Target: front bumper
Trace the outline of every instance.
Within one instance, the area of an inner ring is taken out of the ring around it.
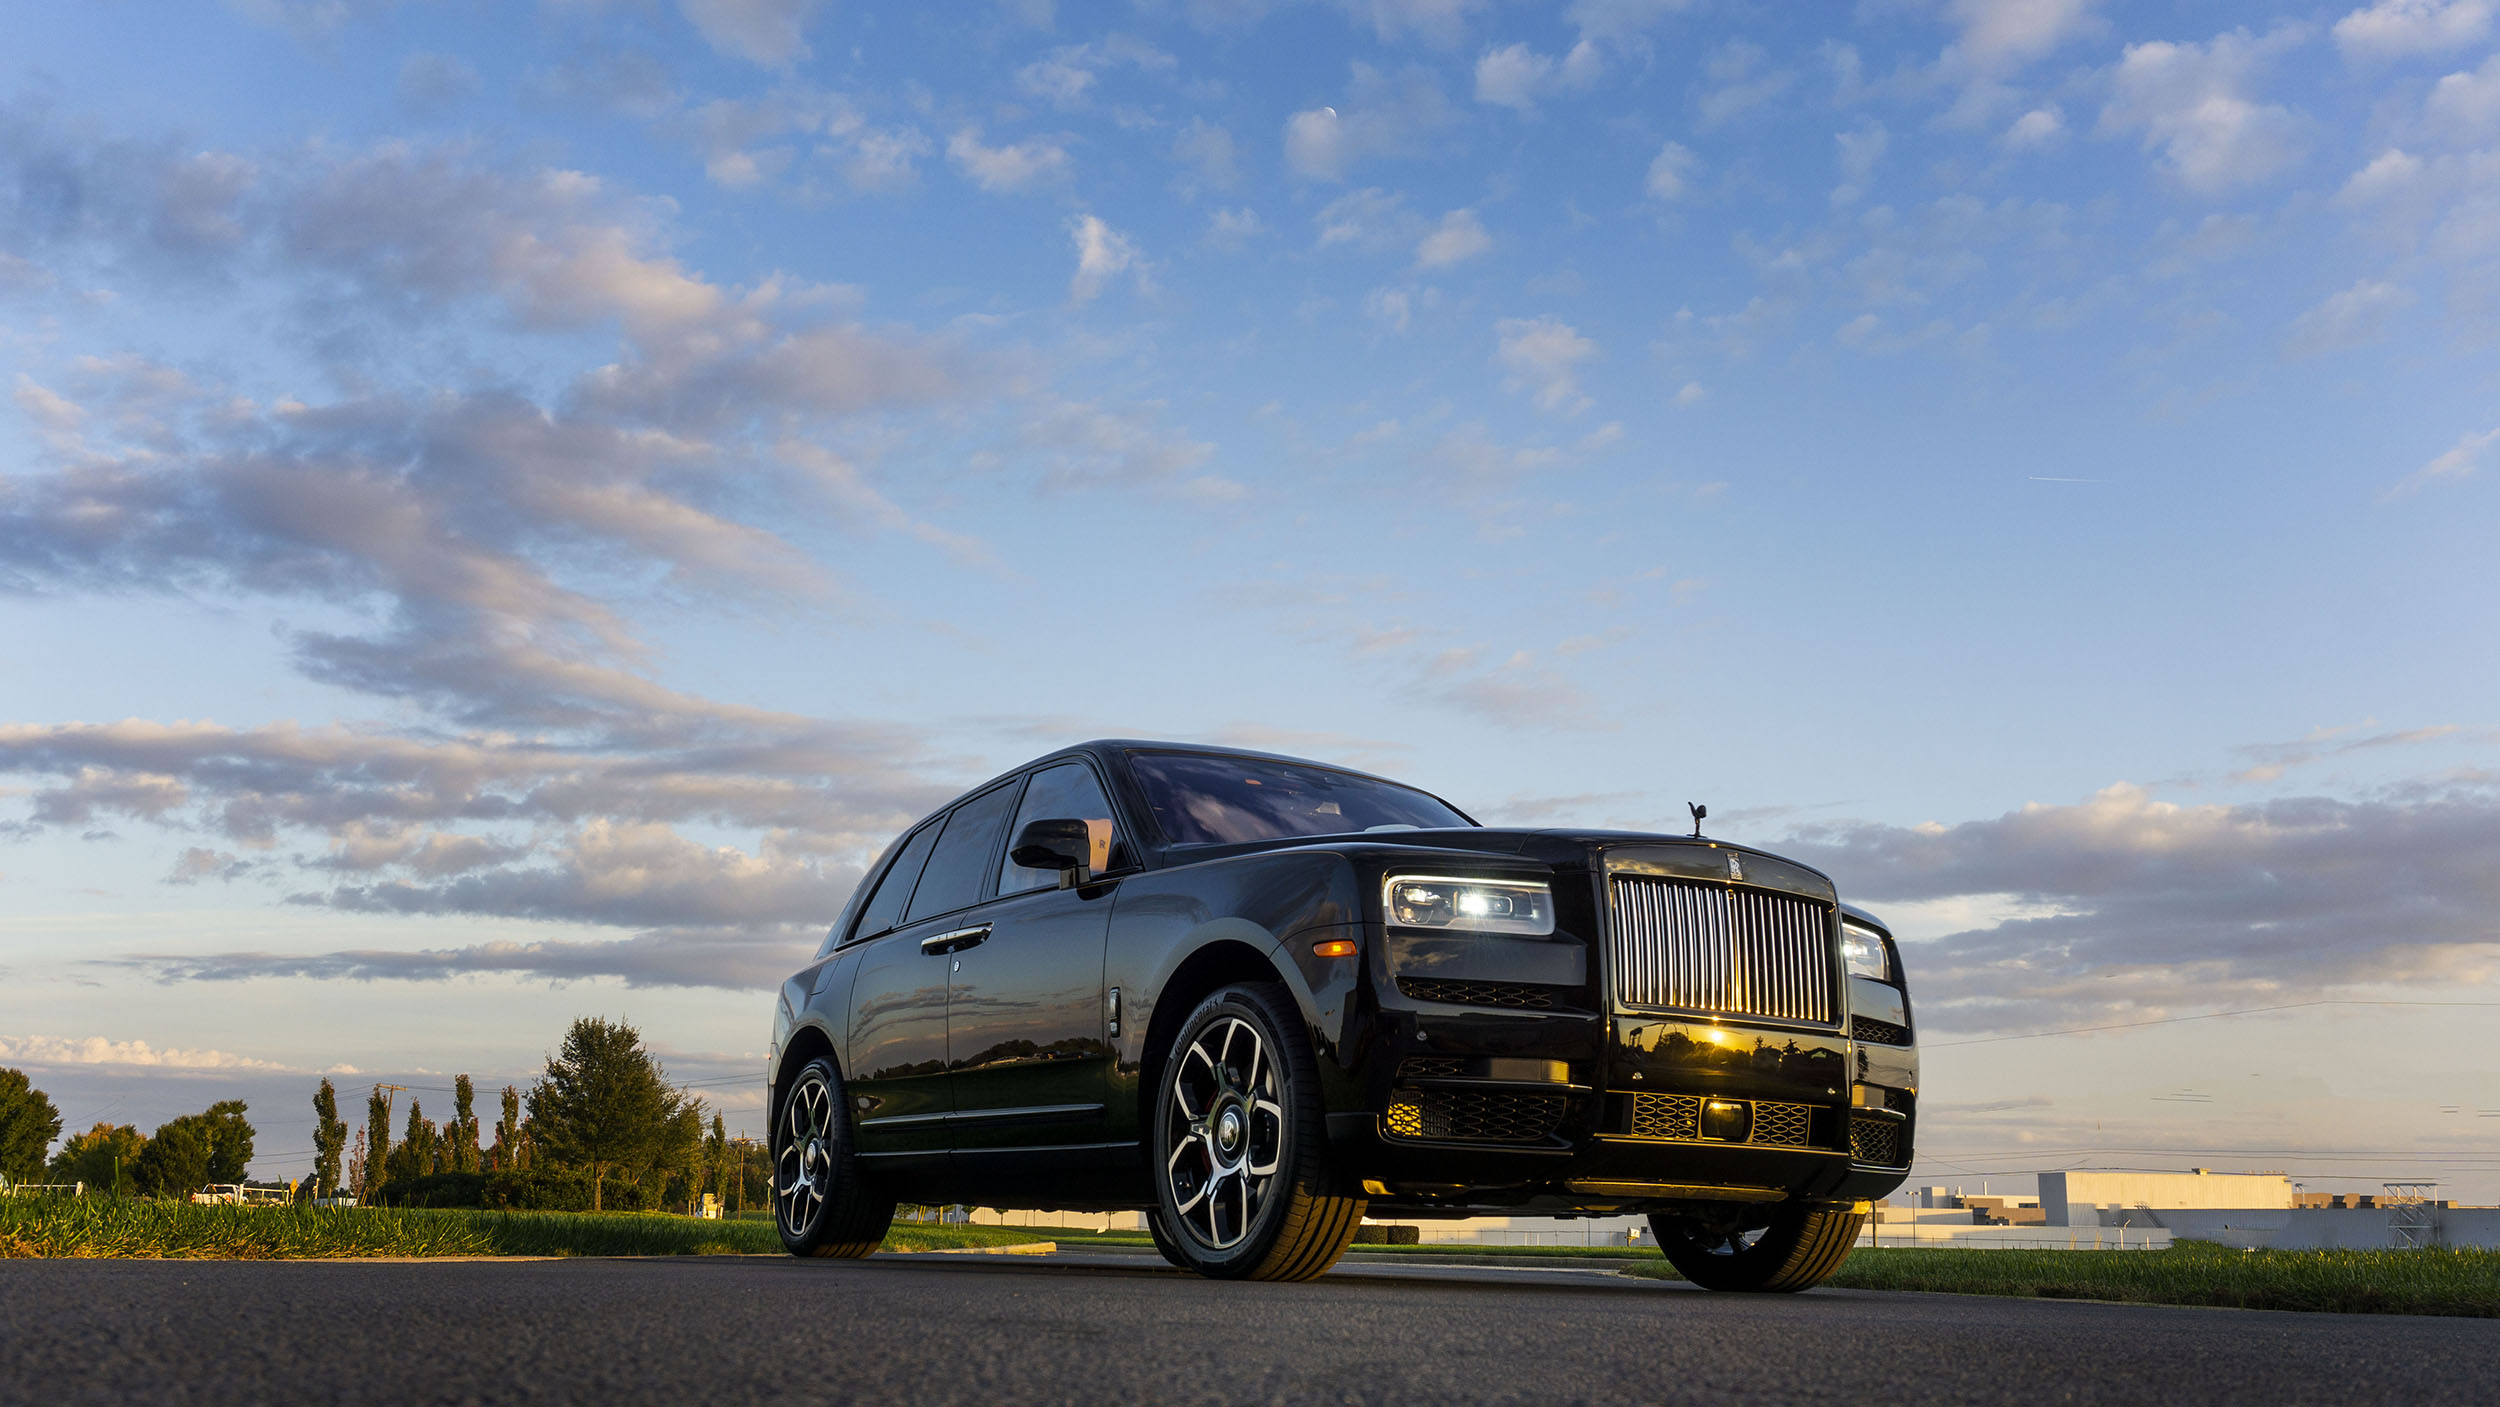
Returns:
[[[1362,1106],[1330,1115],[1329,1127],[1348,1194],[1368,1195],[1379,1209],[1405,1215],[1589,1214],[1670,1210],[1704,1202],[1855,1202],[1886,1196],[1905,1180],[1915,1131],[1916,1050],[1855,1040],[1849,1030],[1590,1008],[1561,1003],[1543,1010],[1499,1009],[1409,998],[1393,980],[1381,994],[1359,1089]],[[1715,1101],[1718,1126],[1705,1131],[1696,1114]]]

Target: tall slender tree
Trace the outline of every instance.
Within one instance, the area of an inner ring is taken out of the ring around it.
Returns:
[[[339,1186],[342,1159],[348,1135],[347,1127],[338,1117],[336,1091],[328,1077],[320,1081],[313,1103],[316,1116],[314,1133],[315,1159],[312,1180],[314,1195],[324,1197],[335,1196]]]
[[[480,1122],[474,1108],[474,1087],[467,1073],[455,1077],[455,1112],[445,1129],[444,1171],[475,1173],[481,1171]]]
[[[522,1122],[520,1094],[516,1087],[508,1085],[501,1092],[501,1114],[495,1126],[496,1140],[492,1166],[498,1171],[519,1171],[526,1167],[522,1144]]]
[[[389,1177],[388,1171],[390,1102],[381,1085],[376,1085],[369,1098],[366,1141],[364,1152],[364,1175],[358,1185],[358,1196],[368,1200]]]

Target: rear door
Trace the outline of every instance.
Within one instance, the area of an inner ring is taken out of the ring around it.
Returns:
[[[889,932],[870,938],[852,992],[849,1081],[860,1151],[865,1154],[942,1153],[952,1145],[948,1125],[954,1106],[948,1062],[948,1011],[952,965],[959,948],[978,944],[984,931],[971,912],[988,890],[988,869],[1017,790],[1012,782],[968,799],[914,834],[923,861],[909,874],[910,888],[897,904],[888,906],[886,888],[905,876],[910,847],[901,855],[863,915],[861,933],[872,920],[892,922]]]

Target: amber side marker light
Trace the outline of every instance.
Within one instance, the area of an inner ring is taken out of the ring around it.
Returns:
[[[1353,957],[1357,951],[1357,944],[1350,940],[1339,939],[1323,941],[1315,944],[1312,950],[1315,956],[1323,958]]]

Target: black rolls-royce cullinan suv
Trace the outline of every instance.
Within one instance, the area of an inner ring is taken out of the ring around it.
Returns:
[[[871,869],[815,959],[781,986],[768,1071],[778,1228],[792,1253],[859,1257],[879,1245],[899,1201],[1040,1209],[1142,1209],[1167,1259],[1212,1277],[1307,1279],[1335,1262],[1364,1216],[1647,1214],[1666,1255],[1694,1282],[1725,1290],[1799,1290],[1829,1276],[1855,1240],[1870,1201],[1902,1183],[1911,1156],[1918,1068],[1900,956],[1881,923],[1839,902],[1831,880],[1799,863],[1701,836],[1483,827],[1433,795],[1377,777],[1293,758],[1182,744],[1098,740],[1051,754],[978,787],[909,830]]]

